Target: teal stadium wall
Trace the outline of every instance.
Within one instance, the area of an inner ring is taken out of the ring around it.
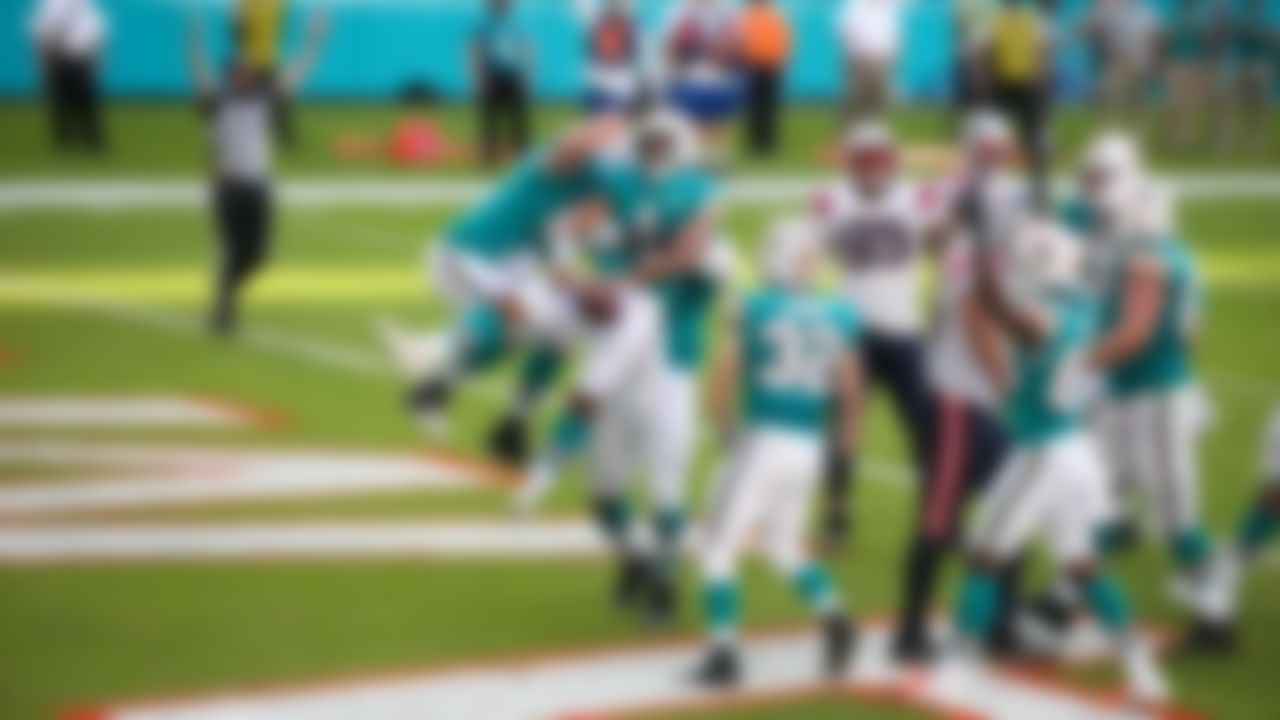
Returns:
[[[463,70],[464,48],[482,8],[481,0],[294,0],[287,28],[286,48],[296,46],[307,10],[323,7],[334,18],[330,44],[304,91],[311,98],[381,100],[395,97],[410,81],[424,81],[448,98],[465,97],[469,91]],[[99,0],[111,19],[113,32],[106,59],[104,85],[116,97],[177,98],[190,93],[184,49],[188,16],[197,12],[204,18],[211,52],[225,60],[229,51],[228,23],[233,0]],[[572,101],[580,94],[585,42],[567,0],[517,0],[518,14],[534,39],[538,58],[535,88],[541,98]],[[906,52],[896,74],[902,96],[917,101],[943,101],[949,94],[953,51],[950,0],[913,0],[908,10]],[[830,100],[840,91],[841,73],[832,19],[840,0],[780,0],[801,40],[788,74],[787,91],[794,100]],[[34,0],[0,1],[0,95],[11,98],[29,97],[37,91],[37,78],[26,25]],[[1077,40],[1062,44],[1058,75],[1059,95],[1068,99],[1083,96],[1092,81],[1087,53]],[[672,0],[635,0],[646,28],[655,26]],[[1058,17],[1066,23],[1077,17],[1089,0],[1061,0]]]

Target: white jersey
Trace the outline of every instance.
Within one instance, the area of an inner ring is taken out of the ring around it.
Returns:
[[[965,324],[964,313],[973,289],[975,273],[975,250],[970,242],[952,242],[941,261],[937,307],[927,349],[927,373],[931,388],[941,395],[987,409],[994,409],[998,403],[998,392],[980,363],[971,337]]]
[[[964,310],[974,286],[976,253],[973,243],[969,237],[954,237],[948,244],[940,263],[939,290],[930,334],[927,359],[927,371],[931,387],[937,392],[980,407],[992,409],[998,407],[999,393],[979,362],[977,353],[964,321]],[[996,226],[997,236],[1013,225],[1029,206],[1024,187],[1009,178],[998,178],[989,184],[983,200],[987,217]],[[933,193],[941,207],[954,207],[959,202],[963,181],[958,180],[947,187],[934,188]]]
[[[856,305],[869,330],[908,337],[918,334],[922,326],[920,303],[920,267],[924,250],[924,233],[931,219],[933,205],[919,188],[901,180],[879,198],[865,198],[846,182],[840,181],[820,191],[814,199],[812,211],[827,244],[840,269],[843,293]]]

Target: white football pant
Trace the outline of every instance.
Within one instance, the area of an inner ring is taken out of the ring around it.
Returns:
[[[1042,538],[1047,542],[1052,558],[1060,569],[1091,561],[1095,555],[1095,541],[1098,528],[1110,516],[1111,506],[1108,479],[1099,454],[1092,439],[1084,433],[1073,433],[1041,446],[1016,448],[1005,461],[991,487],[984,496],[981,509],[969,535],[968,547],[974,555],[1000,563],[1015,558],[1034,540]]]
[[[1198,460],[1200,439],[1208,423],[1209,411],[1206,399],[1198,387],[1188,386],[1170,392],[1142,394],[1126,398],[1112,398],[1100,410],[1095,430],[1112,475],[1118,513],[1137,505],[1147,507],[1159,533],[1167,537],[1198,525],[1200,512]]]
[[[806,531],[812,498],[818,484],[823,455],[822,439],[784,431],[755,429],[736,440],[712,487],[712,502],[705,522],[703,542],[703,574],[711,582],[732,579],[739,561],[751,545],[761,541],[766,556],[779,573],[789,577],[802,567],[809,558]]]

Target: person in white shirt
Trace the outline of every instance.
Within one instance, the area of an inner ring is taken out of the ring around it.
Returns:
[[[926,252],[926,235],[931,222],[926,196],[899,172],[897,143],[886,127],[874,121],[857,125],[844,137],[842,151],[846,176],[819,190],[812,200],[812,220],[818,225],[830,256],[839,268],[841,292],[851,300],[866,324],[861,350],[869,384],[883,386],[889,393],[907,436],[919,476],[925,474],[929,399],[925,378],[919,276]],[[828,545],[840,546],[848,532],[847,509],[852,459],[833,452],[827,468],[827,514],[824,531]]]
[[[902,40],[902,20],[905,6],[909,0],[846,0],[839,9],[836,24],[847,70],[846,114],[850,118],[870,118],[880,116],[892,100],[892,77]]]
[[[584,107],[589,115],[608,113],[624,113],[636,108],[642,94],[641,49],[640,29],[629,0],[574,0],[574,9],[586,34],[588,59],[586,69]]]
[[[98,72],[100,56],[108,34],[107,20],[93,0],[39,0],[31,20],[30,29],[36,46],[50,113],[51,134],[56,148],[66,150],[82,147],[98,153],[106,148],[106,140],[102,124]]]
[[[941,209],[935,235],[940,248],[937,298],[926,345],[926,375],[932,402],[929,432],[930,466],[922,486],[914,537],[903,568],[903,598],[894,648],[897,658],[906,661],[928,660],[935,651],[926,625],[940,577],[961,536],[963,518],[972,501],[988,486],[1008,451],[995,378],[1007,374],[997,327],[980,303],[975,290],[977,251],[968,227],[969,203],[980,205],[983,216],[999,227],[1011,227],[1030,215],[1031,205],[1025,186],[1013,178],[1011,167],[1017,155],[1009,125],[996,115],[981,113],[969,117],[963,130],[962,168],[955,178],[932,190]],[[1013,563],[1000,582],[1002,594],[995,625],[987,639],[988,648],[999,655],[1017,649],[1013,610],[1021,563]]]
[[[1100,69],[1101,87],[1098,95],[1103,109],[1113,121],[1121,119],[1135,103],[1143,100],[1144,92],[1157,70],[1157,60],[1161,37],[1161,24],[1156,12],[1141,0],[1098,0],[1084,20],[1083,32],[1092,43]]]

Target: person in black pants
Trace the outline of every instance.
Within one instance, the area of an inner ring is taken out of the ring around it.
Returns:
[[[214,171],[211,203],[221,259],[216,274],[213,306],[210,315],[210,328],[216,335],[229,335],[236,330],[238,299],[246,283],[259,270],[269,254],[273,212],[272,171],[274,109],[280,96],[293,94],[313,64],[327,28],[323,16],[314,17],[306,47],[276,82],[253,69],[241,56],[231,63],[224,87],[216,88],[201,48],[199,26],[192,25],[191,59],[201,110],[209,127],[211,157]]]
[[[526,77],[532,62],[531,47],[526,37],[513,18],[509,0],[490,0],[487,15],[476,32],[471,49],[471,65],[477,93],[481,139],[481,156],[488,165],[498,161],[504,152],[519,153],[527,147],[529,139],[529,102]]]
[[[776,150],[783,79],[791,45],[791,32],[787,19],[771,0],[753,0],[740,14],[741,53],[745,79],[747,108],[746,123],[748,147],[757,156],[771,155]]]
[[[98,63],[108,32],[107,20],[93,0],[41,0],[36,5],[31,24],[48,105],[51,137],[56,148],[60,150],[86,149],[95,152],[103,151],[106,145],[101,116],[101,99],[98,84]]]
[[[88,59],[65,57],[55,57],[46,61],[46,68],[52,131],[55,145],[64,151],[81,147],[98,153],[105,149],[105,139],[102,127],[100,94],[97,85],[95,63]]]

